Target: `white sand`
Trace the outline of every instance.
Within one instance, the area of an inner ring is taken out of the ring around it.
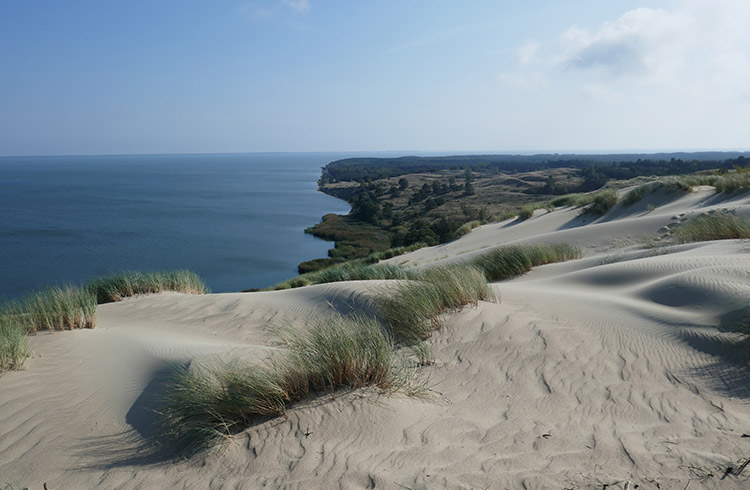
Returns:
[[[432,338],[436,364],[425,369],[433,395],[426,400],[358,393],[317,400],[293,408],[288,417],[261,422],[235,437],[225,451],[179,462],[145,450],[144,439],[154,433],[155,408],[166,369],[190,359],[216,355],[261,360],[275,347],[270,325],[304,326],[305,320],[334,311],[370,311],[372,295],[383,283],[352,282],[265,293],[194,296],[163,294],[99,306],[97,330],[41,334],[32,338],[34,353],[24,370],[0,376],[0,480],[21,488],[79,489],[92,488],[594,488],[647,489],[750,488],[750,466],[739,475],[725,473],[750,458],[750,390],[747,349],[737,334],[721,333],[715,328],[727,314],[750,303],[750,242],[728,241],[646,250],[634,245],[643,237],[699,211],[727,208],[750,214],[750,196],[716,197],[709,188],[683,197],[657,194],[629,209],[616,209],[605,218],[584,223],[575,210],[542,211],[526,222],[485,225],[458,241],[395,258],[393,262],[419,266],[466,258],[500,244],[564,241],[582,245],[586,256],[581,260],[541,267],[516,280],[495,284],[502,303],[484,303],[448,317],[444,328]],[[648,213],[648,202],[658,207]]]

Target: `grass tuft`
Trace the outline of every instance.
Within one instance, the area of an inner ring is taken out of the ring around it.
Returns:
[[[30,354],[30,347],[24,326],[13,318],[8,316],[0,316],[0,373],[6,371],[20,369]]]
[[[167,291],[172,291],[190,294],[203,294],[211,292],[196,273],[186,270],[178,270],[174,271],[163,271],[146,273],[136,272],[128,272],[111,275],[95,279],[87,283],[84,288],[95,295],[99,304],[119,301],[125,298],[142,294],[152,294]]]
[[[521,209],[518,215],[518,219],[523,221],[529,219],[533,217],[534,213],[537,208],[537,206],[533,204],[525,204]]]
[[[500,281],[523,275],[536,266],[581,258],[581,252],[579,248],[568,244],[559,243],[550,244],[523,246],[511,246],[499,248],[473,259],[472,264],[482,271],[488,281]]]
[[[727,212],[718,212],[711,214],[703,214],[695,216],[683,223],[672,231],[672,241],[679,243],[687,243],[703,241],[731,239],[743,239],[750,238],[750,221]]]
[[[456,311],[469,304],[477,305],[480,300],[495,301],[495,295],[480,269],[471,265],[454,265],[430,268],[418,274],[416,280],[406,281],[380,295],[377,301],[381,315],[396,341],[405,345],[412,345],[431,336],[432,331],[440,327],[440,315],[449,311]]]
[[[21,300],[8,302],[0,306],[0,317],[10,318],[23,327],[26,332],[35,333],[39,330],[71,330],[77,328],[95,328],[95,316],[97,304],[95,296],[87,291],[74,286],[64,286],[62,287],[50,287],[33,294],[27,296]]]
[[[283,415],[290,405],[321,392],[372,387],[383,393],[391,393],[403,388],[407,393],[420,390],[415,381],[415,372],[395,353],[391,339],[386,330],[374,320],[362,318],[349,318],[333,315],[316,323],[306,332],[284,332],[281,339],[286,348],[264,366],[216,361],[208,363],[194,364],[177,372],[168,391],[163,416],[165,435],[175,440],[185,452],[194,453],[226,440],[261,417]]]

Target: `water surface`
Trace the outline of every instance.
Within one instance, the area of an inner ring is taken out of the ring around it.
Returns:
[[[303,233],[328,212],[345,213],[350,209],[346,203],[316,191],[321,166],[345,155],[313,153],[309,154],[269,154],[48,157],[0,158],[0,298],[13,298],[45,285],[82,282],[111,272],[187,268],[199,273],[215,293],[262,287],[295,276],[298,262],[324,256],[332,244]]]

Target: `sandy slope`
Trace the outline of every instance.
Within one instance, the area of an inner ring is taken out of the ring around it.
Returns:
[[[485,225],[459,241],[392,259],[417,266],[465,258],[493,246],[509,243],[567,241],[583,245],[586,258],[539,268],[523,278],[494,285],[503,300],[453,314],[433,340],[436,364],[424,369],[433,393],[424,400],[359,393],[313,401],[290,411],[288,418],[261,421],[236,438],[225,452],[175,462],[169,453],[151,452],[143,442],[154,433],[155,408],[166,370],[191,358],[216,355],[262,360],[275,345],[269,324],[302,327],[307,319],[334,311],[370,311],[372,294],[385,284],[361,282],[324,285],[281,292],[200,296],[165,294],[100,306],[98,329],[34,336],[34,356],[23,371],[0,376],[0,481],[39,489],[46,480],[51,489],[88,488],[588,488],[750,488],[750,466],[739,475],[725,473],[750,458],[750,389],[747,350],[737,335],[722,333],[713,328],[750,302],[750,242],[734,241],[685,245],[666,250],[615,246],[634,242],[698,211],[729,208],[747,214],[750,197],[718,198],[706,189],[686,196],[658,194],[630,209],[616,209],[604,219],[584,223],[575,210],[543,211],[527,222]],[[648,213],[647,202],[659,207]]]

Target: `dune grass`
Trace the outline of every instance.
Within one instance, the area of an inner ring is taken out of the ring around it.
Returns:
[[[186,270],[177,270],[173,271],[162,271],[142,273],[138,272],[127,272],[110,275],[95,279],[85,284],[84,288],[95,295],[99,304],[119,301],[125,298],[141,294],[152,294],[167,291],[179,292],[189,294],[203,294],[211,292],[196,273]]]
[[[431,352],[425,341],[441,324],[441,315],[481,301],[495,301],[495,295],[487,281],[523,274],[533,266],[580,257],[578,248],[563,244],[508,247],[491,252],[469,264],[440,266],[409,274],[376,297],[382,323],[373,318],[330,315],[301,332],[288,329],[280,331],[282,349],[264,364],[228,363],[219,361],[196,363],[177,372],[168,388],[163,411],[163,435],[175,441],[181,449],[189,454],[212,447],[262,418],[283,415],[293,403],[328,393],[370,387],[381,393],[392,393],[400,390],[412,395],[421,394],[425,387],[417,377],[416,366],[427,364]],[[410,350],[417,358],[416,365],[403,355]],[[336,273],[340,277],[349,277],[350,272]]]
[[[30,348],[25,328],[18,322],[14,318],[6,316],[0,316],[0,373],[11,370],[20,369],[30,354]]]
[[[440,315],[447,312],[460,310],[464,306],[470,304],[476,305],[480,300],[495,301],[495,296],[482,271],[471,265],[454,265],[430,268],[420,273],[415,280],[405,281],[381,293],[377,300],[378,308],[385,323],[398,343],[411,346],[430,337],[433,330],[440,328]]]
[[[70,330],[78,328],[95,328],[96,298],[86,291],[73,286],[63,287],[50,287],[19,300],[6,302],[0,305],[0,372],[16,369],[20,369],[30,354],[30,346],[26,335],[42,330]]]
[[[482,222],[479,220],[474,220],[463,224],[456,231],[456,236],[461,237],[469,233],[474,229],[481,226]]]
[[[581,257],[581,252],[579,248],[565,243],[557,243],[554,244],[507,246],[493,250],[474,259],[471,263],[483,272],[488,281],[496,281],[505,280],[525,274],[534,267],[542,265],[576,259]]]
[[[600,216],[605,214],[618,203],[615,189],[605,189],[589,193],[581,194],[569,194],[553,199],[546,206],[553,208],[558,207],[569,206],[581,208],[581,214],[590,214]]]
[[[313,325],[305,332],[284,331],[281,338],[285,349],[263,365],[215,361],[193,365],[177,372],[168,391],[163,412],[163,433],[176,442],[182,450],[192,453],[211,447],[266,416],[283,415],[291,404],[319,394],[370,387],[381,393],[391,393],[401,389],[411,394],[418,393],[421,387],[416,377],[416,371],[397,355],[387,331],[374,320],[331,315]]]
[[[304,274],[280,283],[279,283],[267,289],[272,290],[276,290],[293,288],[316,284],[345,281],[362,280],[408,279],[413,277],[413,274],[399,266],[390,264],[370,264],[359,261],[351,261],[314,272]]]
[[[81,328],[95,328],[97,304],[115,301],[134,294],[154,293],[168,290],[193,293],[208,291],[197,275],[187,270],[144,274],[140,273],[130,273],[114,275],[94,280],[81,287],[69,285],[58,287],[49,287],[28,295],[19,300],[7,301],[0,305],[0,371],[20,368],[30,353],[27,335],[43,330],[71,330]]]
[[[687,243],[703,241],[731,239],[745,239],[750,238],[750,220],[739,217],[731,213],[725,212],[717,212],[715,213],[698,215],[691,218],[677,227],[672,232],[671,241],[675,243]]]
[[[0,307],[0,317],[11,318],[20,325],[29,333],[35,333],[40,330],[72,330],[76,328],[94,328],[96,323],[95,313],[97,305],[95,296],[87,291],[75,286],[63,286],[61,287],[50,287],[29,295],[20,300],[7,302]]]
[[[518,219],[524,221],[533,217],[534,213],[537,208],[534,204],[526,204],[520,210],[518,215]]]

